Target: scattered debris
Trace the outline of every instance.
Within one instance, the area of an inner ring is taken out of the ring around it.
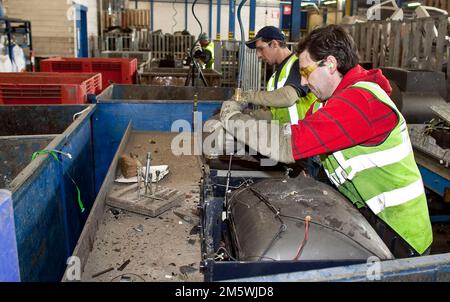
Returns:
[[[149,143],[151,144],[155,144],[157,143],[153,140],[150,140]]]
[[[139,232],[143,232],[143,225],[141,224],[140,223],[137,227],[133,228],[135,231]]]
[[[194,245],[196,241],[195,239],[189,239],[188,242],[189,244]]]
[[[95,278],[99,276],[109,272],[115,269],[112,267],[109,268],[104,270],[92,275],[92,278]]]
[[[285,193],[280,196],[280,199],[285,199],[286,197],[293,196],[297,194],[298,194],[298,192],[294,190],[294,191],[289,192]]]
[[[181,225],[183,224],[182,221],[177,222]]]
[[[165,275],[165,278],[170,279],[172,279],[172,276],[170,275]]]
[[[111,207],[110,211],[112,215],[113,215],[115,219],[119,219],[118,218],[120,214],[120,211],[116,209],[112,208]]]
[[[194,215],[199,217],[200,215],[200,209],[198,208],[194,208],[196,209],[191,209],[191,213]]]
[[[199,234],[200,230],[199,226],[195,225],[197,226],[193,226],[189,233],[190,235],[194,235]]]
[[[176,266],[176,264],[172,262],[172,263],[169,264],[169,266]]]
[[[323,195],[328,195],[328,192],[325,190],[323,190]]]
[[[114,282],[145,282],[145,279],[140,275],[132,273],[126,273],[128,274],[123,274],[115,277],[110,281]]]
[[[191,224],[198,225],[200,222],[199,217],[195,217],[191,214],[181,210],[174,210],[173,213],[177,216],[181,218],[183,220]]]
[[[193,273],[197,271],[198,270],[190,265],[184,265],[186,266],[181,266],[180,268],[180,272],[183,274],[189,274]]]
[[[139,161],[135,159],[130,156],[125,155],[121,155],[118,161],[118,165],[122,174],[125,178],[129,178],[133,177],[137,175],[137,170],[140,166],[141,165]]]
[[[123,271],[126,266],[130,263],[130,259],[126,260],[118,269],[118,271]]]

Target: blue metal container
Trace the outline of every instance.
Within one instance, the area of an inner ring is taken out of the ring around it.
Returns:
[[[10,174],[13,179],[6,184],[11,194],[10,200],[15,226],[15,243],[6,240],[1,243],[8,246],[5,251],[17,247],[17,255],[20,265],[20,280],[25,281],[59,281],[66,265],[66,261],[76,243],[94,199],[94,168],[90,118],[95,106],[89,107],[88,111],[81,115],[72,123],[75,114],[86,108],[86,106],[4,106],[0,107],[0,116],[2,121],[0,147],[4,155],[15,163],[4,166],[14,168]],[[41,150],[57,150],[56,157],[44,152],[32,161],[31,153]],[[78,202],[78,186],[85,210],[81,212]],[[0,221],[0,229],[10,229],[6,219]],[[7,271],[0,268],[0,274]],[[15,148],[7,153],[9,147]],[[19,154],[21,150],[26,152],[22,155]]]
[[[0,220],[1,224],[0,231],[0,282],[9,282],[20,281],[19,265],[18,258],[14,219],[12,201],[10,192],[6,190],[0,189]]]

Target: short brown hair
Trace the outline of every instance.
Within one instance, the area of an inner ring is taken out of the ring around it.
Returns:
[[[281,49],[282,48],[286,48],[287,46],[287,45],[286,41],[278,40],[276,40],[278,43]],[[268,39],[262,38],[261,40],[266,43],[269,43],[275,40],[271,39]]]
[[[344,75],[352,68],[359,64],[358,50],[353,39],[341,26],[335,25],[328,25],[328,26],[315,29],[302,40],[299,43],[297,47],[297,54],[300,55],[303,51],[307,50],[314,61],[325,59],[330,55],[334,56],[337,61],[337,68],[340,73]]]

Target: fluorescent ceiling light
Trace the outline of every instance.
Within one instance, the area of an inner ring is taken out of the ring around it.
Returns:
[[[325,5],[332,4],[336,3],[336,0],[330,0],[332,1],[326,1],[322,3]]]

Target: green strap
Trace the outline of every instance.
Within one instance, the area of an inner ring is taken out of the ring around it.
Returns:
[[[59,159],[56,153],[56,152],[48,150],[39,150],[41,151],[37,151],[32,154],[32,161],[35,160],[35,159],[38,155],[49,154],[53,156],[55,160],[57,160],[59,163]]]
[[[85,209],[83,202],[81,198],[81,194],[80,190],[78,186],[72,177],[66,172],[64,172],[69,178],[73,183],[75,186],[77,191],[77,195],[78,203],[81,213],[82,213],[86,210]],[[41,151],[37,151],[32,154],[32,161],[35,160],[36,157],[40,155],[48,154],[52,156],[57,162],[61,163],[56,153],[56,152],[49,150],[39,150]]]

